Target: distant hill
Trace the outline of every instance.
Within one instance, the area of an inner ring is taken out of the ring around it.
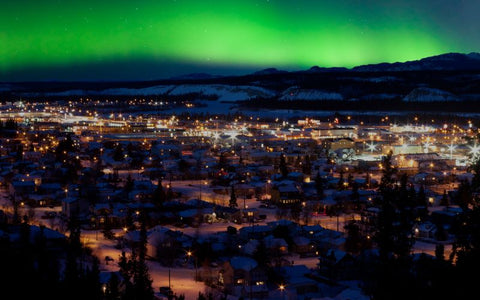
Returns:
[[[176,80],[197,80],[210,79],[222,77],[223,76],[218,75],[214,75],[206,73],[192,73],[188,74],[172,77],[169,79]]]
[[[267,68],[253,73],[252,75],[265,75],[278,74],[282,74],[289,73],[287,72],[289,71],[279,70],[275,68]]]
[[[307,70],[290,72],[276,69],[277,68],[268,68],[253,73],[250,75],[266,75],[292,73],[310,73],[333,72],[346,72],[350,71],[363,72],[383,72],[422,71],[435,70],[439,71],[443,70],[447,71],[464,70],[480,70],[480,53],[473,52],[468,54],[458,53],[448,53],[435,56],[426,57],[419,60],[408,61],[404,62],[386,63],[369,64],[357,66],[350,69],[343,67],[327,67],[313,66]]]
[[[138,96],[147,96],[159,99],[171,99],[197,101],[216,101],[256,107],[317,109],[410,109],[449,109],[480,110],[480,92],[480,53],[463,54],[459,53],[448,53],[413,61],[365,65],[352,68],[329,68],[314,66],[307,70],[289,71],[270,68],[239,76],[221,76],[204,73],[193,73],[161,80],[147,81],[103,82],[24,82],[0,83],[0,99],[15,101],[19,99],[34,100],[46,98],[60,100],[73,97],[94,97],[98,99],[108,99],[113,96],[125,99]]]
[[[420,71],[435,70],[439,71],[444,70],[450,71],[455,70],[480,70],[480,53],[471,53],[467,54],[455,53],[450,53],[428,57],[418,60],[403,62],[371,64],[354,67],[352,70],[362,72],[382,72],[415,71]]]

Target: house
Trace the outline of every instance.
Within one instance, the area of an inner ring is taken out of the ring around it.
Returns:
[[[245,239],[261,239],[271,234],[273,228],[267,225],[254,225],[252,226],[245,226],[241,228],[240,227],[239,234],[240,236]]]
[[[224,206],[217,205],[213,208],[217,218],[225,219],[226,220],[236,223],[240,223],[242,219],[242,215],[241,210],[237,208],[233,208]]]
[[[42,183],[38,188],[38,192],[41,194],[50,194],[54,195],[55,194],[59,191],[64,191],[60,183]]]
[[[102,292],[105,294],[109,294],[113,291],[117,291],[120,295],[124,292],[125,288],[125,283],[122,275],[121,275],[119,271],[101,271],[99,274],[99,279],[101,286]]]
[[[98,203],[90,207],[91,219],[92,220],[93,220],[95,224],[95,228],[99,229],[113,227],[114,223],[112,216],[112,210],[111,206],[107,203]]]
[[[435,236],[437,229],[436,225],[431,222],[427,221],[415,225],[414,228],[414,234],[416,238],[433,239]]]
[[[30,181],[13,181],[13,182],[9,184],[9,193],[14,195],[17,197],[23,197],[34,192],[35,192],[36,186],[35,187],[35,183],[36,182],[28,180]]]
[[[287,227],[290,234],[291,235],[295,234],[298,229],[298,224],[290,220],[284,219],[279,219],[281,220],[272,221],[267,223],[267,225],[271,227],[273,229],[279,226]]]
[[[355,258],[350,254],[344,251],[333,248],[320,255],[319,260],[319,273],[324,276],[330,279],[335,280],[348,280],[353,279],[355,274],[356,270]]]
[[[440,210],[436,210],[431,213],[431,219],[434,224],[438,227],[441,226],[445,227],[450,228],[456,224],[454,223],[457,223],[460,216],[463,212],[463,211],[460,207],[456,206],[450,206]]]
[[[89,207],[87,202],[75,197],[67,197],[62,199],[62,214],[68,218],[76,217],[85,218],[88,214],[89,216]]]
[[[198,227],[205,220],[209,218],[214,212],[213,208],[191,208],[193,209],[188,209],[178,212],[179,222],[183,224],[186,224],[193,227]]]
[[[256,221],[254,220],[258,220],[259,216],[259,210],[256,208],[247,208],[242,210],[243,221],[246,222],[250,222],[252,223]]]
[[[340,149],[354,149],[355,147],[355,143],[353,139],[351,138],[340,138],[336,139],[325,139],[323,145],[326,149],[334,151],[336,151]]]
[[[51,195],[45,195],[31,194],[27,196],[28,200],[27,199],[28,204],[34,207],[43,207],[49,205],[47,206],[52,206],[57,204],[57,202],[53,196]]]
[[[44,226],[30,225],[29,228],[29,239],[32,244],[36,243],[40,237],[44,237],[45,247],[51,250],[63,251],[67,245],[67,239],[65,235],[55,230],[53,230]],[[20,232],[10,235],[12,242],[16,242],[20,240]],[[15,230],[20,230],[20,227],[16,227]]]
[[[272,189],[272,196],[271,201],[277,204],[284,205],[290,205],[298,203],[302,201],[303,197],[303,191],[299,185],[291,181],[282,181]],[[275,193],[274,190],[278,191],[278,197],[274,197]]]
[[[182,247],[176,241],[172,231],[168,228],[161,226],[156,226],[149,231],[147,239],[147,244],[146,246],[147,250],[146,255],[150,258],[155,259],[159,258],[159,249],[160,249],[166,246],[178,245],[178,248]]]
[[[287,242],[282,238],[277,238],[272,235],[270,235],[264,238],[265,247],[269,252],[279,256],[285,255],[288,253],[289,247]]]
[[[306,256],[310,255],[315,254],[316,250],[317,250],[314,243],[312,243],[310,239],[306,237],[300,236],[295,236],[293,239],[293,251],[296,253],[300,254],[300,256]]]
[[[266,298],[268,295],[268,289],[266,284],[268,279],[266,271],[264,268],[258,266],[258,262],[251,258],[242,256],[234,256],[229,260],[225,261],[222,265],[219,272],[218,283],[231,293],[236,296],[247,298]]]
[[[291,265],[289,266],[283,266],[277,269],[278,273],[282,278],[284,283],[288,290],[289,294],[296,299],[304,295],[318,292],[318,283],[313,279],[307,277],[311,272],[307,266],[303,265]]]

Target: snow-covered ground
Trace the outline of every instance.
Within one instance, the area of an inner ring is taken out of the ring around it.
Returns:
[[[159,292],[161,286],[170,286],[176,295],[184,294],[187,300],[198,298],[198,293],[204,291],[206,286],[201,282],[195,280],[195,269],[187,268],[170,268],[163,266],[158,262],[150,260],[147,263],[153,287],[155,292]],[[95,231],[82,231],[82,242],[93,250],[93,252],[99,259],[101,263],[100,267],[101,271],[118,271],[118,262],[123,250],[115,248],[116,241],[106,240],[103,238],[103,234]],[[114,262],[106,262],[105,259],[106,256],[113,258]],[[124,234],[121,230],[115,232],[118,234]],[[128,257],[129,252],[126,248],[125,251]]]
[[[325,100],[340,101],[344,99],[342,95],[338,93],[334,92],[330,92],[313,89],[301,89],[297,87],[291,87],[282,92],[279,100]]]
[[[460,99],[456,96],[451,93],[441,90],[432,88],[420,87],[413,90],[407,95],[402,99],[407,102],[422,102],[443,101],[460,101]]]
[[[152,96],[154,95],[175,96],[191,94],[199,94],[200,97],[215,96],[218,101],[231,101],[246,100],[259,97],[264,98],[270,98],[275,96],[275,92],[266,89],[261,87],[250,85],[235,85],[213,84],[183,84],[179,85],[160,85],[136,89],[132,88],[112,88],[100,91],[88,90],[68,90],[60,92],[56,92],[46,93],[45,96],[83,96],[108,95]],[[39,93],[25,93],[26,96],[35,96],[40,95]]]
[[[149,260],[148,265],[155,292],[159,291],[160,286],[170,286],[177,295],[184,294],[187,300],[198,298],[198,292],[203,292],[207,287],[201,282],[195,281],[195,269],[182,267],[169,268],[162,265],[158,262]],[[122,251],[122,247],[116,247],[117,242],[105,239],[102,233],[97,230],[82,230],[81,240],[84,245],[90,247],[101,262],[101,271],[115,271],[119,269],[118,262]],[[203,185],[203,181],[196,181],[172,181],[173,189],[180,189],[191,197],[200,196],[200,186],[202,186],[201,200],[210,201],[217,200],[217,196],[210,187]],[[221,231],[226,231],[229,225],[239,229],[243,226],[247,226],[251,224],[236,224],[228,222],[218,222],[210,224],[206,223],[197,228],[188,227],[182,228],[167,226],[173,230],[180,230],[191,236],[205,236]],[[246,207],[259,209],[259,213],[267,216],[266,220],[256,224],[262,224],[276,220],[276,209],[260,208],[261,203],[252,198],[237,197],[237,202],[240,208]],[[344,223],[351,219],[351,215],[340,216],[339,218],[320,215],[311,220],[311,224],[319,224],[324,227],[334,230],[338,229],[343,230]],[[48,219],[39,218],[46,212],[59,212],[60,208],[35,208],[35,224],[43,224],[49,227],[62,231],[62,225],[58,218]],[[413,246],[413,253],[424,253],[435,256],[435,243],[417,240]],[[290,254],[288,258],[296,264],[303,264],[310,268],[316,268],[318,261],[318,257],[311,257],[301,258],[295,254]],[[11,208],[6,192],[2,190],[0,194],[0,207],[8,212]],[[445,244],[445,256],[447,259],[451,252],[451,244]],[[121,230],[114,230],[114,234],[120,236],[125,233]],[[20,213],[28,211],[28,207],[22,207]],[[107,263],[105,256],[115,259]],[[222,196],[227,202],[229,196]],[[124,250],[129,254],[128,248]]]

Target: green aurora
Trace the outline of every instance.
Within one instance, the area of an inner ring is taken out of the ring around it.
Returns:
[[[344,0],[310,1],[240,0],[236,1],[194,0],[142,0],[138,1],[50,0],[18,0],[3,3],[0,13],[0,79],[8,80],[10,74],[23,71],[94,64],[99,65],[105,62],[151,61],[156,62],[178,62],[184,65],[238,67],[256,69],[264,67],[273,67],[293,70],[308,68],[314,65],[326,67],[349,67],[370,63],[405,61],[448,52],[475,52],[480,43],[479,39],[471,40],[459,33],[462,24],[452,24],[452,17],[441,24],[440,19],[456,12],[445,7],[441,10],[425,3],[417,6],[417,1],[366,1]],[[468,30],[475,31],[471,27],[479,24],[469,23]],[[442,1],[424,1],[439,5]],[[113,78],[116,71],[112,70]]]

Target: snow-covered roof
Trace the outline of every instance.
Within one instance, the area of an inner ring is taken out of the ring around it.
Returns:
[[[253,240],[249,240],[245,245],[243,245],[242,249],[244,253],[248,255],[252,255],[255,251],[257,248],[259,244],[259,241],[254,239]]]
[[[337,249],[331,249],[328,253],[328,255],[334,254],[335,258],[335,261],[338,262],[344,258],[347,253],[344,251]]]
[[[309,244],[310,242],[310,240],[308,238],[300,236],[296,236],[293,238],[293,242],[298,246],[304,246]]]
[[[257,267],[258,263],[254,259],[247,257],[240,256],[236,256],[231,258],[230,263],[233,269],[241,269],[245,271],[249,271]]]

